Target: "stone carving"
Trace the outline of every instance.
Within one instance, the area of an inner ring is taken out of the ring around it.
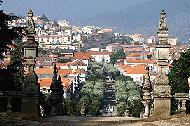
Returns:
[[[142,103],[143,103],[145,110],[144,108],[144,112],[143,117],[145,118],[149,117],[150,113],[150,106],[152,101],[151,96],[151,92],[150,94],[151,90],[151,86],[149,74],[149,67],[146,68],[147,72],[144,77],[143,90],[143,99]]]
[[[31,36],[29,35],[34,35],[35,33],[35,24],[33,18],[33,13],[31,9],[30,9],[28,13],[27,24],[27,26],[26,31],[27,35]]]
[[[169,85],[158,85],[154,87],[154,96],[157,97],[171,97],[171,89]]]
[[[168,76],[164,73],[160,72],[155,80],[155,84],[160,85],[168,85],[169,83]]]
[[[167,45],[168,43],[168,31],[166,19],[166,14],[164,10],[162,10],[160,14],[159,30],[158,32],[159,42],[161,45]]]
[[[159,29],[162,30],[168,30],[167,25],[166,18],[166,14],[164,10],[162,10],[160,14],[160,25]]]

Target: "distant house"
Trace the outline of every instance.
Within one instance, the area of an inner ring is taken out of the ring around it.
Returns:
[[[86,76],[87,72],[83,69],[60,69],[59,67],[58,71],[58,75],[60,75],[62,79],[62,84],[64,87],[65,92],[69,92],[71,89],[71,91],[75,91],[75,89],[80,85],[78,84],[86,81]],[[44,93],[50,93],[50,87],[53,75],[53,67],[46,67],[42,68],[35,68],[35,71],[38,77],[38,81],[40,84],[40,90]]]
[[[86,64],[87,65],[88,65],[92,58],[91,55],[85,52],[74,52],[74,57],[72,57],[76,60],[79,60]]]
[[[59,52],[62,56],[63,54],[63,57],[73,57],[74,55],[74,50],[72,49],[60,49]]]
[[[41,78],[43,79],[39,79],[38,81],[40,84],[40,91],[44,94],[50,94],[51,92],[50,88],[52,81],[52,79],[50,78]],[[64,92],[64,98],[68,97],[67,96],[67,92],[69,92],[72,81],[70,78],[61,78],[62,83]]]
[[[143,82],[143,78],[147,71],[146,70],[147,65],[143,64],[140,64],[136,65],[119,65],[117,66],[119,71],[120,71],[122,75],[127,76],[129,76],[134,79],[132,80],[137,83],[139,85],[141,85]]]
[[[83,62],[78,60],[78,62],[76,59],[75,61],[64,63],[57,63],[57,67],[59,67],[61,69],[72,69],[70,70],[82,69],[86,71],[87,71],[87,64],[83,63]]]
[[[103,62],[110,63],[110,56],[113,54],[111,52],[103,51],[88,51],[87,53],[93,58],[95,62]]]

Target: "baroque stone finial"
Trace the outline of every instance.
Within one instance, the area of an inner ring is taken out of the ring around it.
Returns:
[[[160,13],[159,29],[158,32],[159,41],[159,45],[168,45],[168,30],[166,18],[166,13],[163,9]]]
[[[166,17],[166,13],[163,9],[160,14],[160,26],[159,30],[168,30],[167,26]]]
[[[144,83],[143,88],[146,89],[144,88],[149,89],[150,89],[151,86],[149,74],[149,67],[146,67],[147,72],[146,73],[144,76]]]
[[[29,38],[34,37],[35,33],[35,24],[33,18],[33,11],[31,9],[28,11],[27,20],[27,24],[26,33],[28,37]]]
[[[32,9],[29,9],[28,13],[28,17],[33,17],[33,13]]]

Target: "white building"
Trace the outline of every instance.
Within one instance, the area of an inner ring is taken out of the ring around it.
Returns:
[[[86,53],[89,53],[96,63],[97,62],[104,62],[109,63],[110,61],[110,56],[113,54],[109,52],[93,51],[90,51]]]
[[[64,20],[58,20],[57,23],[59,27],[70,27],[70,23],[68,21]]]
[[[168,43],[171,45],[177,45],[177,38],[168,38]]]

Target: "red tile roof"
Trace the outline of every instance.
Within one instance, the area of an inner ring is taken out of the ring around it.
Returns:
[[[146,67],[140,66],[142,67],[139,66],[137,67],[127,67],[125,70],[126,73],[129,74],[146,74],[147,72],[146,68],[145,70]]]
[[[40,83],[40,87],[50,87],[51,83],[52,83],[52,79],[50,78],[44,78],[37,81]],[[64,88],[68,89],[70,87],[72,79],[68,78],[61,78],[62,84],[64,87]]]
[[[77,59],[89,60],[91,57],[92,56],[88,53],[80,52],[75,52],[74,54],[74,58]]]
[[[112,55],[112,52],[104,51],[88,51],[87,53],[90,55]]]
[[[127,63],[149,63],[156,64],[157,63],[156,60],[133,60],[127,59],[127,61],[126,59]]]

